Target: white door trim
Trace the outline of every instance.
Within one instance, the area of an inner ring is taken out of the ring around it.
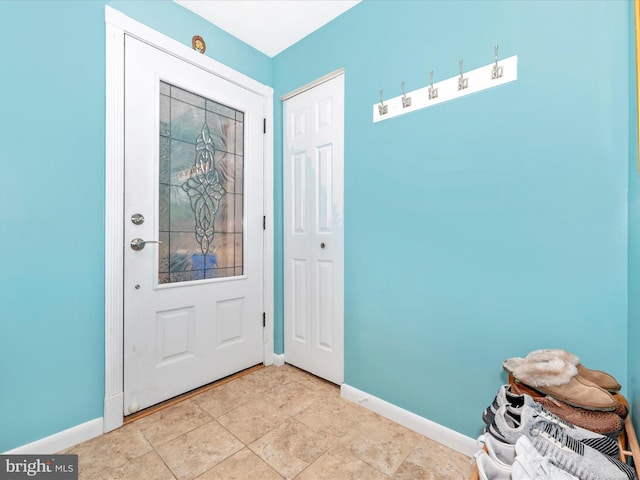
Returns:
[[[106,121],[105,154],[106,165],[105,178],[105,374],[104,431],[108,432],[123,425],[123,326],[124,316],[123,279],[124,258],[123,254],[124,168],[124,43],[125,33],[235,84],[260,95],[264,98],[264,115],[267,120],[267,132],[264,136],[264,214],[267,220],[264,235],[264,309],[267,321],[264,330],[264,347],[263,356],[265,365],[273,364],[273,307],[274,236],[273,225],[273,128],[273,89],[222,64],[130,18],[109,6],[105,6],[106,38]]]
[[[345,71],[344,66],[319,78],[288,93],[279,97],[283,102],[291,98],[315,87],[332,79],[344,74]]]

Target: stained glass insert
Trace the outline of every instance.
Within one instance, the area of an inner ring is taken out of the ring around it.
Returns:
[[[243,274],[243,198],[244,158],[243,154],[244,132],[244,113],[162,81],[160,85],[159,192],[159,236],[163,242],[159,251],[159,284],[238,276]]]

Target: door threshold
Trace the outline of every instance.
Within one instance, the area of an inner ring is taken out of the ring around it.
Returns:
[[[216,388],[239,378],[264,368],[264,364],[259,364],[228,376],[216,381],[167,400],[125,417],[123,421],[123,425],[126,425],[157,412],[194,397],[200,394]]]

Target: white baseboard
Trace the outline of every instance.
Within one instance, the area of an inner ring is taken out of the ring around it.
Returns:
[[[100,417],[68,429],[11,450],[4,452],[4,454],[53,454],[103,434],[103,418]]]
[[[273,362],[274,366],[280,366],[284,365],[285,361],[285,355],[283,354],[275,354],[274,352],[273,357]]]
[[[465,455],[471,457],[481,448],[476,440],[402,408],[343,383],[341,389],[341,396],[401,425],[406,427],[444,445]]]

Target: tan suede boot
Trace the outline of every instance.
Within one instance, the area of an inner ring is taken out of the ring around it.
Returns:
[[[613,376],[605,372],[597,370],[592,370],[585,367],[581,364],[577,364],[576,367],[579,375],[584,378],[594,383],[604,389],[610,392],[618,392],[621,388],[621,386]]]
[[[540,392],[573,406],[590,410],[609,411],[616,411],[617,403],[610,393],[591,382],[578,375],[576,366],[563,359],[552,356],[543,358],[539,357],[535,360],[528,358],[513,358],[505,360],[502,366],[518,380]]]
[[[617,404],[611,394],[594,383],[589,381],[579,375],[575,375],[567,384],[560,385],[534,386],[535,389],[547,395],[574,406],[584,408],[589,410],[608,411],[613,411],[617,409]]]

